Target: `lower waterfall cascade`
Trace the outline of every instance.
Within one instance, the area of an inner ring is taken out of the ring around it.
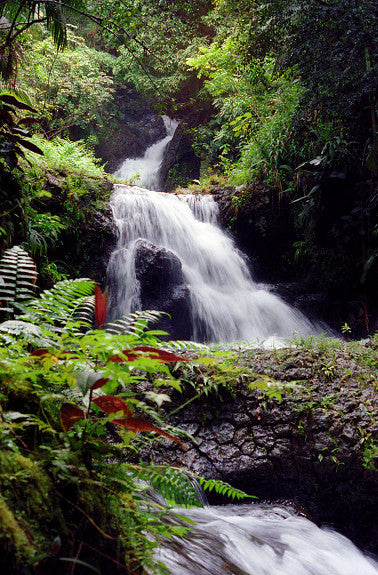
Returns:
[[[163,540],[156,552],[156,559],[164,563],[172,575],[378,575],[378,563],[374,558],[364,554],[346,537],[330,529],[319,528],[307,518],[298,515],[289,507],[274,505],[262,505],[250,504],[173,510],[195,522],[186,535]],[[173,513],[168,517],[172,524],[185,526],[185,522]]]
[[[113,320],[141,308],[139,283],[136,277],[135,256],[140,240],[146,240],[153,245],[170,251],[180,260],[184,279],[189,291],[193,341],[228,342],[245,340],[250,342],[276,336],[284,338],[292,337],[294,333],[306,336],[314,333],[319,329],[298,311],[291,307],[265,287],[253,281],[245,258],[236,247],[232,238],[218,224],[218,207],[212,196],[195,194],[174,194],[151,191],[134,186],[116,185],[111,198],[111,205],[118,234],[118,242],[108,264],[109,303],[109,319]]]

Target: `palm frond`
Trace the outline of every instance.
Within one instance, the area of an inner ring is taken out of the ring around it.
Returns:
[[[13,314],[17,303],[23,303],[35,297],[35,285],[37,276],[37,272],[35,264],[32,258],[24,249],[19,246],[15,246],[6,250],[0,261],[0,292],[1,310]]]

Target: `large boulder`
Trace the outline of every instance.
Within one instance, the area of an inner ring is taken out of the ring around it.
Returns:
[[[181,260],[171,251],[157,246],[147,240],[139,239],[135,251],[135,273],[140,285],[140,297],[142,309],[154,309],[166,312],[172,317],[164,319],[159,323],[159,328],[169,331],[169,337],[173,339],[182,339],[187,340],[191,338],[192,334],[190,299],[189,290],[183,277]]]

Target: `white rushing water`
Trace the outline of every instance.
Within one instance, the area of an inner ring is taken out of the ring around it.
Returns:
[[[168,540],[163,540],[156,553],[156,558],[165,564],[171,575],[378,575],[378,563],[372,558],[365,555],[348,539],[335,531],[320,528],[306,518],[298,516],[289,508],[278,506],[248,505],[232,505],[221,507],[208,507],[176,511],[181,515],[185,515],[196,523],[185,537],[174,537]],[[173,524],[186,525],[183,521],[172,516],[170,520]]]
[[[152,190],[159,190],[161,185],[159,174],[164,151],[172,138],[178,125],[178,122],[166,116],[162,116],[167,135],[162,139],[150,146],[142,157],[134,159],[130,158],[125,159],[118,170],[114,174],[117,178],[129,180],[133,179],[137,176],[138,183],[145,188]]]
[[[181,261],[185,281],[189,288],[192,312],[193,337],[194,341],[207,341],[230,342],[240,340],[252,341],[265,339],[271,336],[290,337],[294,334],[309,335],[316,331],[315,326],[300,313],[282,301],[279,297],[253,281],[244,257],[236,248],[233,239],[217,225],[218,206],[211,196],[187,194],[177,195],[151,191],[132,186],[117,185],[114,189],[111,200],[114,219],[119,233],[118,244],[110,259],[108,270],[110,281],[110,296],[109,305],[111,320],[140,309],[139,286],[135,272],[135,254],[138,240],[143,238],[155,245],[172,251]]]

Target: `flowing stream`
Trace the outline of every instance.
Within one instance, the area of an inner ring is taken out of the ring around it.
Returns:
[[[378,575],[378,562],[373,558],[363,554],[350,540],[338,533],[329,529],[321,529],[306,518],[299,516],[289,507],[250,504],[176,510],[196,523],[185,537],[175,537],[163,541],[156,554],[156,558],[166,565],[171,575]],[[175,518],[172,513],[170,520],[173,524],[186,525],[181,518]]]

